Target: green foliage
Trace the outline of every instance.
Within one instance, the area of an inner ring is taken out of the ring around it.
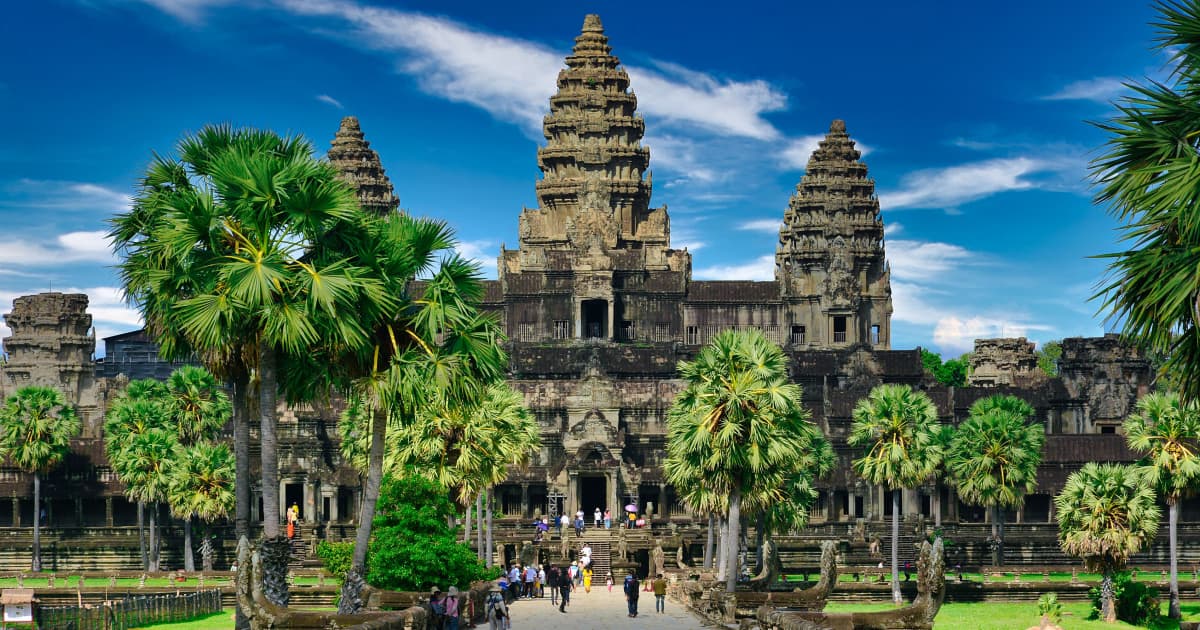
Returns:
[[[1063,606],[1058,600],[1056,592],[1043,593],[1039,598],[1037,603],[1039,617],[1045,617],[1052,625],[1057,625],[1061,622],[1062,616]]]
[[[1200,399],[1200,339],[1197,273],[1200,263],[1200,204],[1200,160],[1196,130],[1200,128],[1200,27],[1200,2],[1163,0],[1157,3],[1156,47],[1170,57],[1173,70],[1165,81],[1128,82],[1130,94],[1117,100],[1112,118],[1094,124],[1108,136],[1101,155],[1090,163],[1091,179],[1098,188],[1095,202],[1109,205],[1109,214],[1121,222],[1123,250],[1098,256],[1108,261],[1108,274],[1096,295],[1111,321],[1120,322],[1123,334],[1153,354],[1165,357],[1167,370],[1177,374],[1181,395],[1188,400]]]
[[[920,350],[923,367],[928,372],[941,384],[948,386],[960,387],[965,386],[969,368],[969,353],[955,359],[951,359],[943,362],[941,356],[923,348]]]
[[[1070,475],[1062,491],[1055,499],[1059,528],[1060,547],[1067,555],[1082,558],[1089,569],[1106,573],[1123,568],[1129,556],[1139,551],[1157,535],[1160,513],[1153,488],[1141,467],[1112,464],[1099,464],[1092,462]]]
[[[344,579],[346,572],[351,568],[354,551],[354,541],[336,541],[320,540],[315,551],[323,564],[325,569],[339,580]]]
[[[379,588],[410,591],[427,591],[434,585],[446,590],[451,584],[462,588],[475,581],[490,578],[495,574],[486,569],[473,550],[457,540],[456,529],[447,526],[447,518],[455,514],[456,508],[444,489],[435,482],[414,473],[403,477],[391,476],[385,477],[378,502],[368,560],[368,582]]]
[[[1113,575],[1113,594],[1117,619],[1139,626],[1149,626],[1159,619],[1161,612],[1159,593],[1157,589],[1145,583],[1134,580],[1128,572],[1121,572]],[[1092,604],[1091,618],[1096,619],[1101,615],[1102,605],[1102,588],[1094,587],[1089,590],[1089,598]]]
[[[848,445],[866,448],[864,456],[853,461],[855,472],[871,483],[885,486],[889,489],[912,488],[925,481],[942,460],[942,449],[939,443],[942,432],[934,405],[925,392],[915,391],[907,385],[886,384],[875,387],[854,409]]]
[[[1178,395],[1154,392],[1140,399],[1133,414],[1123,424],[1129,449],[1146,457],[1145,473],[1148,480],[1171,502],[1194,491],[1200,478],[1200,405],[1182,402]]]
[[[1050,376],[1058,376],[1059,372],[1058,361],[1061,357],[1062,353],[1061,341],[1048,341],[1042,343],[1037,351],[1037,363],[1039,368],[1046,374]]]
[[[9,458],[21,470],[31,473],[45,473],[59,464],[68,452],[70,441],[81,432],[81,424],[73,408],[60,391],[49,387],[27,386],[19,389],[5,400],[0,410],[0,453]]]
[[[1043,424],[1028,421],[1035,411],[1025,401],[1013,396],[996,395],[979,400],[971,406],[969,417],[956,430],[946,453],[946,469],[961,499],[969,503],[989,507],[1015,507],[1021,504],[1024,496],[1036,487],[1036,473],[1041,461],[1045,434]]]

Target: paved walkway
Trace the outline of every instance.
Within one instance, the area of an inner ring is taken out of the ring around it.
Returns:
[[[573,630],[605,630],[627,628],[633,630],[697,630],[704,627],[697,618],[685,611],[679,604],[667,599],[665,613],[655,613],[655,599],[653,593],[642,593],[639,602],[639,615],[635,618],[628,618],[626,601],[619,585],[614,585],[612,593],[603,585],[587,593],[581,588],[573,593],[565,614],[559,612],[558,607],[551,605],[548,591],[546,598],[518,600],[510,607],[512,612],[512,626],[514,630],[558,628],[569,628]]]

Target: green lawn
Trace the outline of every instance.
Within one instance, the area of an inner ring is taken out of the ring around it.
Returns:
[[[199,579],[191,577],[182,582],[167,578],[146,578],[146,587],[172,587],[195,588],[199,587]],[[80,578],[76,575],[62,573],[55,577],[55,588],[76,588]],[[48,577],[43,575],[35,577],[25,577],[24,582],[25,588],[48,588]],[[205,577],[204,587],[231,586],[231,577]],[[84,586],[91,588],[103,588],[109,586],[109,579],[100,577],[93,578],[89,577],[84,580]],[[116,582],[116,588],[127,589],[137,589],[140,578],[118,578]],[[295,586],[316,586],[319,582],[317,577],[304,576],[295,578]],[[14,588],[18,586],[17,578],[0,578],[0,588]],[[337,581],[330,576],[323,581],[327,585],[338,585]]]
[[[220,613],[211,614],[186,622],[151,624],[142,628],[180,630],[227,630],[233,627],[233,621],[234,609],[230,608]]]
[[[948,629],[969,628],[976,630],[1021,630],[1037,625],[1040,620],[1035,603],[948,603],[943,606],[935,620],[935,627]],[[1108,624],[1098,620],[1088,620],[1091,606],[1087,603],[1064,603],[1063,608],[1063,619],[1061,625],[1065,630],[1124,630],[1138,627],[1123,623]],[[841,612],[887,610],[893,607],[886,603],[851,604],[832,602],[826,607],[826,612]],[[1200,619],[1200,604],[1186,604],[1182,605],[1185,620]],[[1154,626],[1155,630],[1178,629],[1178,624],[1163,619],[1163,623]],[[1163,609],[1165,615],[1165,603]]]
[[[1150,582],[1165,581],[1163,574],[1158,571],[1142,571],[1137,574],[1137,580]],[[1065,572],[1053,572],[1048,575],[1051,582],[1069,582],[1072,578],[1072,574]],[[1021,573],[1020,582],[1042,582],[1045,576],[1041,573]],[[989,582],[1012,582],[1015,576],[1012,572],[1003,574],[992,574],[989,578]],[[1098,574],[1080,572],[1077,577],[1081,582],[1099,582],[1102,576]],[[839,569],[839,582],[851,582],[856,581],[852,573],[844,569]],[[963,580],[970,582],[983,582],[983,575],[979,573],[963,573]],[[1193,580],[1192,572],[1181,572],[1179,576],[1180,582]],[[947,581],[957,581],[957,574],[946,572]],[[869,577],[864,575],[863,581],[879,580],[876,574]],[[890,569],[885,569],[885,581],[890,578]],[[790,575],[793,580],[799,581],[801,576],[797,575]],[[816,579],[817,574],[809,574],[810,580]],[[910,572],[915,580],[915,570]]]

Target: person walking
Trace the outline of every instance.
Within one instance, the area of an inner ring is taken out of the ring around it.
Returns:
[[[577,537],[582,537],[585,525],[585,522],[582,516],[582,511],[577,516],[575,520],[574,525]]]
[[[599,507],[595,507],[593,515],[594,526],[598,529],[601,525],[602,521],[602,513]]]
[[[583,571],[583,578],[584,588],[586,593],[590,593],[591,583],[592,585],[593,572],[591,568],[585,567]]]
[[[490,630],[504,630],[507,628],[508,616],[509,611],[505,603],[503,593],[498,585],[494,585],[490,588],[486,603],[486,618],[490,626]]]
[[[509,590],[511,593],[510,601],[520,597],[521,591],[522,573],[518,565],[514,563],[509,571],[508,576]]]
[[[537,579],[537,569],[531,565],[525,568],[524,575],[524,592],[523,594],[525,598],[533,598],[535,594],[535,583]]]
[[[604,527],[606,530],[611,529],[611,523],[612,517],[611,510],[607,509],[604,512],[603,517]]]
[[[608,590],[611,593],[614,582],[612,573],[608,571],[606,578],[606,582]]]
[[[665,599],[667,583],[664,577],[660,572],[652,584],[653,591],[655,598],[656,613],[665,613]]]
[[[538,571],[537,579],[535,582],[535,589],[537,593],[537,597],[541,598],[544,597],[544,590],[546,583],[546,579],[547,577],[544,566],[539,566]]]
[[[570,573],[567,569],[561,572],[557,586],[560,593],[560,601],[559,608],[560,612],[565,613],[565,608],[569,603],[570,593],[573,583]]]
[[[640,594],[640,584],[635,573],[631,571],[629,575],[626,579],[624,587],[627,600],[628,613],[628,617],[635,618],[638,613],[638,601]]]
[[[448,589],[446,597],[444,601],[445,619],[444,630],[458,630],[460,619],[460,595],[457,587],[452,585]]]
[[[544,582],[551,592],[551,598],[552,606],[557,606],[559,597],[558,595],[560,578],[559,577],[559,569],[555,565],[551,564],[547,572],[546,582]]]
[[[558,520],[558,536],[561,540],[563,534],[563,530],[569,527],[570,521],[569,517],[564,513]]]

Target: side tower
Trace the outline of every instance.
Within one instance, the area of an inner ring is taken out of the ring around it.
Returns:
[[[557,82],[558,91],[550,100],[550,113],[543,121],[547,144],[537,151],[543,177],[536,185],[538,208],[523,210],[519,222],[519,250],[501,252],[499,275],[508,307],[507,322],[509,337],[518,342],[579,339],[622,341],[671,341],[680,334],[681,301],[690,271],[690,255],[671,249],[667,207],[650,208],[652,183],[648,173],[649,149],[640,145],[645,122],[636,113],[636,97],[629,89],[629,76],[612,53],[598,15],[588,15]]]
[[[841,120],[834,120],[829,131],[810,158],[785,214],[776,255],[776,280],[791,323],[790,338],[793,344],[811,348],[834,348],[863,343],[879,349],[890,349],[890,319],[892,312],[890,273],[884,252],[882,220],[873,180],[867,177],[867,168]]]
[[[395,195],[392,183],[386,175],[377,152],[370,148],[370,143],[366,141],[357,117],[348,116],[343,118],[326,157],[342,175],[343,179],[352,185],[357,190],[360,203],[364,209],[377,214],[386,214],[394,211],[398,208],[399,200]]]

